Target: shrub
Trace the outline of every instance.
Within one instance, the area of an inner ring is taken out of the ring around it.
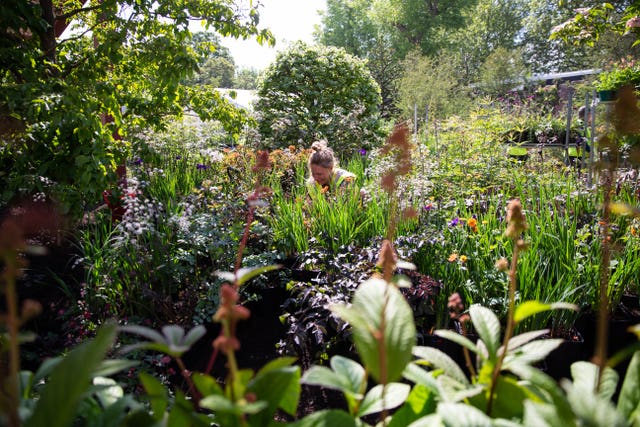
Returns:
[[[362,148],[368,149],[379,144],[382,138],[379,111],[381,100],[379,87],[366,68],[363,62],[349,55],[342,49],[297,43],[288,50],[278,55],[275,61],[266,71],[258,91],[259,99],[255,105],[263,147],[284,148],[290,145],[309,146],[316,139],[327,139],[338,156],[342,158],[350,156]]]

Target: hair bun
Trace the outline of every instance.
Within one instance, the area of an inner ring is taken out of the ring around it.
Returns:
[[[317,152],[317,151],[321,151],[327,148],[327,142],[323,140],[320,140],[313,142],[311,146],[311,149]]]

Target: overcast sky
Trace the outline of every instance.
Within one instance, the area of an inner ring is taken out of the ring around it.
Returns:
[[[326,9],[326,0],[263,0],[263,5],[260,11],[260,27],[270,28],[276,39],[276,48],[261,47],[255,40],[249,40],[223,39],[223,45],[229,48],[235,62],[236,66],[254,68],[260,70],[266,68],[275,58],[277,52],[285,48],[292,42],[299,40],[312,42],[312,35],[315,25],[320,23],[320,18],[317,11]]]

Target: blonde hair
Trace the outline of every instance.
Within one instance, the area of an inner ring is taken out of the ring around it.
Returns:
[[[313,165],[317,165],[326,168],[332,169],[337,166],[337,162],[334,153],[332,149],[328,147],[326,140],[319,140],[312,143],[311,147],[312,151],[313,151],[309,157],[308,162],[309,169]]]

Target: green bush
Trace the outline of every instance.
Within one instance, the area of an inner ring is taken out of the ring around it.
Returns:
[[[382,124],[379,114],[379,106],[381,102],[380,89],[362,61],[337,48],[320,46],[310,46],[300,42],[278,55],[275,61],[266,71],[258,91],[259,98],[254,108],[258,115],[258,126],[264,148],[284,148],[290,145],[309,147],[314,140],[326,139],[339,157],[343,158],[353,156],[360,148],[369,149],[380,144]]]

